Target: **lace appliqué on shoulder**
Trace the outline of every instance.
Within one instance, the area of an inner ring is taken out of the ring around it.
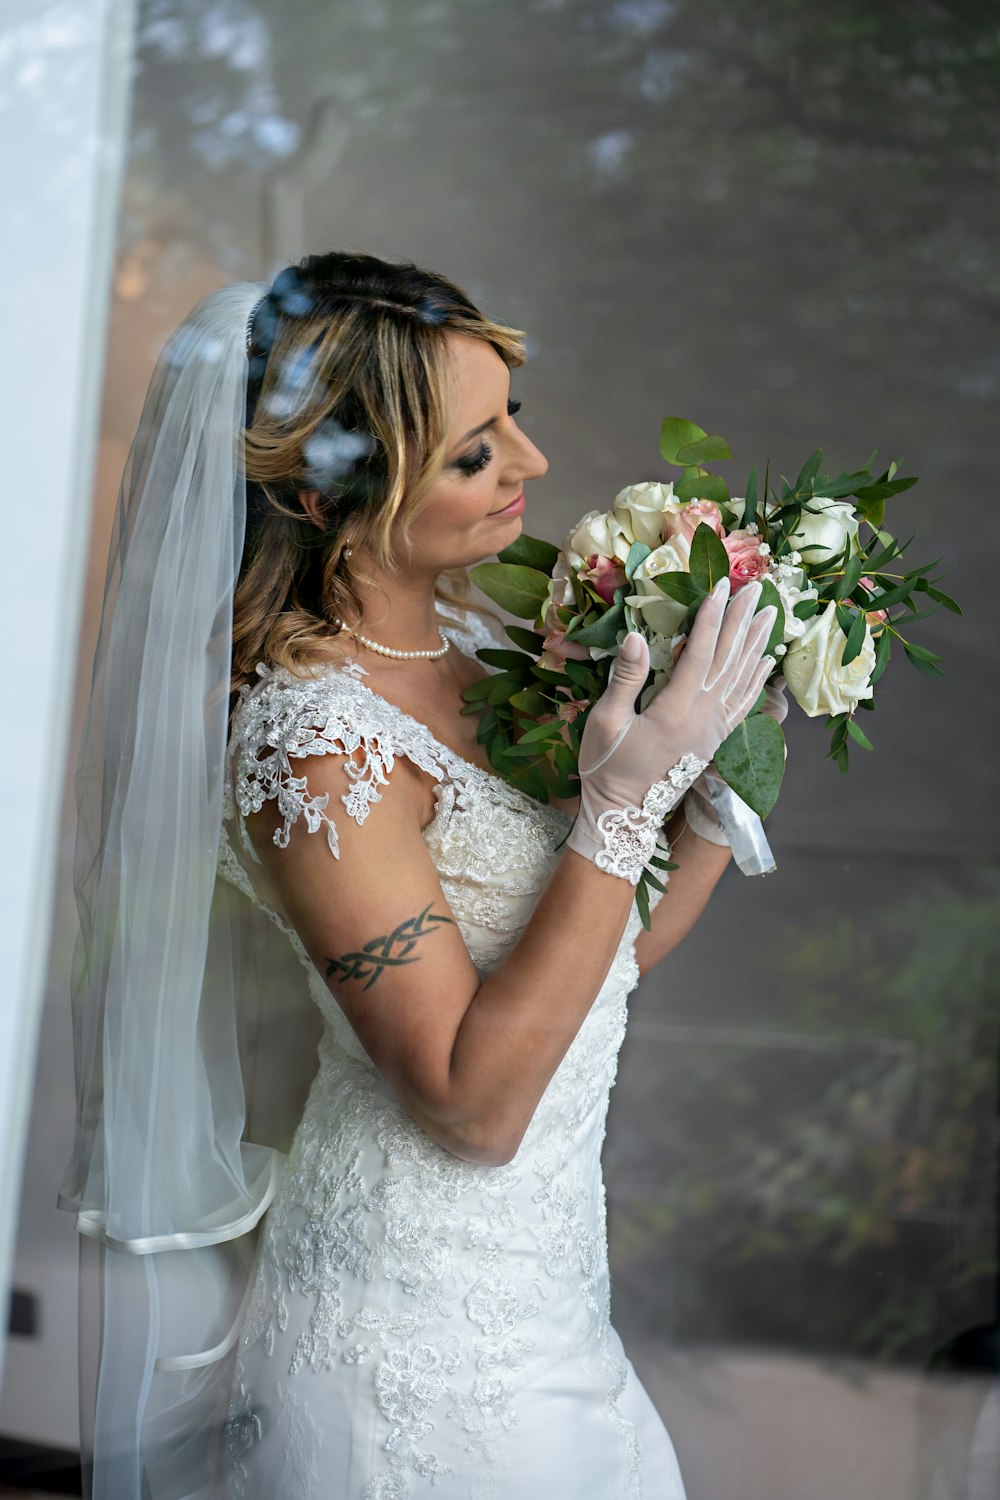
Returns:
[[[443,772],[432,746],[415,737],[400,746],[398,717],[394,723],[389,705],[369,693],[359,713],[357,690],[364,669],[356,665],[301,679],[281,669],[269,669],[262,663],[257,665],[258,683],[241,689],[230,741],[232,797],[240,816],[241,838],[250,857],[259,862],[246,833],[245,818],[274,798],[283,821],[273,835],[277,847],[288,847],[292,825],[302,816],[310,833],[325,827],[328,847],[339,858],[339,843],[335,824],[327,811],[330,794],[311,795],[306,775],[296,775],[293,763],[314,755],[341,755],[349,784],[341,799],[350,818],[363,825],[372,804],[379,801],[399,752],[439,780]]]

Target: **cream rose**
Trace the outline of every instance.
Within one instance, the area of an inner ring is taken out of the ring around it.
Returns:
[[[636,569],[632,581],[635,592],[626,598],[626,602],[648,630],[669,638],[673,636],[687,612],[686,607],[663,592],[653,580],[660,574],[677,571],[689,571],[690,545],[684,537],[677,536],[653,550]]]
[[[768,575],[776,587],[784,612],[784,626],[783,639],[787,643],[802,636],[806,629],[808,622],[797,617],[794,613],[795,606],[804,600],[818,598],[818,589],[810,583],[803,567],[782,560],[773,562]]]
[[[790,644],[782,663],[782,670],[789,689],[804,712],[811,717],[853,711],[859,701],[874,696],[870,678],[875,664],[876,652],[870,628],[866,621],[863,645],[859,655],[845,667],[841,660],[847,638],[837,619],[835,602],[831,601],[806,623],[806,628],[801,637]]]
[[[842,551],[849,538],[852,552],[856,550],[859,521],[850,502],[823,497],[817,497],[809,501],[810,506],[815,507],[815,512],[802,511],[796,530],[790,536],[791,545],[800,551],[805,547],[816,548],[804,554],[802,561],[810,569],[823,565]]]
[[[619,522],[635,539],[655,549],[664,541],[663,518],[665,509],[669,506],[677,507],[679,503],[674,500],[673,483],[645,482],[622,489],[614,500],[612,512]]]
[[[631,546],[631,537],[613,512],[604,513],[593,511],[586,514],[566,539],[563,549],[567,557],[569,565],[576,573],[587,566],[590,558],[594,556],[616,560],[623,563],[627,560]]]

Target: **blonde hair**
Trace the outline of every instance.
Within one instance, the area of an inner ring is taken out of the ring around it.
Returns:
[[[254,677],[258,660],[296,671],[329,655],[345,614],[360,618],[355,555],[363,550],[377,568],[392,572],[443,461],[450,416],[447,339],[455,331],[485,340],[512,368],[524,362],[523,334],[483,315],[461,289],[436,273],[370,256],[335,252],[309,257],[282,272],[253,316],[244,450],[247,487],[247,522],[242,561],[233,603],[233,691]],[[469,587],[463,569],[443,576],[437,593],[451,602],[463,601]],[[319,530],[298,499],[301,491],[318,491],[323,525]]]

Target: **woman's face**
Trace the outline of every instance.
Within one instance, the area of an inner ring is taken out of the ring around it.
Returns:
[[[400,565],[436,576],[445,569],[469,565],[503,549],[520,533],[525,505],[524,483],[545,474],[549,464],[537,447],[519,429],[513,417],[519,403],[510,400],[510,370],[498,353],[485,340],[458,333],[449,336],[452,359],[454,405],[452,420],[447,436],[444,464],[411,530],[409,555]]]

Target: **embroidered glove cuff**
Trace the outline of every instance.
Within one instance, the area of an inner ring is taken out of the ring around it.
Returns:
[[[581,797],[581,810],[567,841],[568,846],[594,863],[602,870],[637,885],[645,867],[655,850],[659,831],[666,816],[709,763],[692,754],[686,754],[667,774],[666,778],[653,784],[646,793],[641,807],[611,808],[594,817],[587,805],[586,784]]]

